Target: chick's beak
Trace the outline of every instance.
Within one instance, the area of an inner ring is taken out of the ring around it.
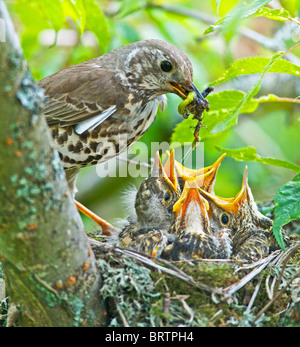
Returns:
[[[173,189],[177,194],[178,190],[178,183],[177,174],[175,168],[175,152],[173,149],[170,154],[168,151],[166,153],[168,158],[163,169],[166,177],[169,183]]]
[[[195,203],[199,205],[202,215],[204,216],[206,215],[209,208],[209,206],[206,200],[202,197],[198,188],[194,185],[189,182],[186,182],[182,194],[176,203],[174,204],[173,209],[173,210],[177,216],[181,210],[181,218],[184,218],[188,209],[188,208],[191,203]]]
[[[217,205],[223,209],[229,212],[234,213],[238,213],[239,211],[240,205],[246,201],[249,201],[249,190],[247,174],[247,165],[245,168],[242,185],[241,189],[234,198],[222,198],[212,194],[200,188],[198,189],[200,190],[202,195],[207,199],[211,200]]]

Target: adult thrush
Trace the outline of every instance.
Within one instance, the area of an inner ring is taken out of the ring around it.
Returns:
[[[159,40],[146,40],[130,44],[105,54],[99,57],[64,69],[39,81],[38,85],[43,88],[47,101],[43,112],[51,129],[54,142],[64,166],[68,183],[73,196],[75,195],[75,184],[78,172],[83,167],[105,161],[120,154],[141,137],[155,119],[159,104],[163,110],[166,104],[165,93],[174,93],[185,99],[190,92],[195,92],[200,114],[205,109],[209,109],[208,102],[198,90],[193,82],[193,69],[189,58],[180,50],[172,44]],[[78,209],[88,214],[82,205],[77,203]],[[103,222],[97,221],[103,226]],[[109,229],[107,225],[103,227]]]
[[[180,50],[172,44],[155,39],[136,42],[114,50],[101,56],[79,64],[68,67],[39,81],[38,85],[43,88],[47,100],[43,113],[52,131],[52,135],[65,169],[67,178],[70,188],[74,190],[75,180],[79,170],[83,167],[105,161],[121,153],[141,137],[155,119],[159,104],[164,110],[166,103],[165,93],[175,93],[183,99],[191,92],[196,92],[199,109],[208,109],[208,102],[198,90],[193,82],[193,69],[189,58]]]

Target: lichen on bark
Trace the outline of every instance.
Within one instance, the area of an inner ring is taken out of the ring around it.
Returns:
[[[64,172],[57,153],[53,147],[50,133],[45,120],[41,114],[41,109],[44,97],[42,92],[34,82],[24,60],[4,2],[0,0],[0,16],[6,22],[7,41],[0,44],[0,105],[0,144],[0,198],[1,202],[0,219],[0,254],[8,292],[10,309],[8,321],[12,324],[27,326],[47,326],[98,325],[103,321],[104,310],[99,293],[101,278],[78,212],[69,192]]]

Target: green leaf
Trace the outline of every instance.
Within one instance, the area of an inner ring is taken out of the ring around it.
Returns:
[[[293,16],[297,16],[299,8],[299,0],[280,0],[280,2],[281,6],[288,10]]]
[[[234,108],[246,95],[244,92],[236,90],[227,90],[217,93],[213,94],[207,97],[210,104],[210,111],[208,115],[209,116],[214,112],[219,111],[228,112]],[[253,113],[261,103],[269,103],[273,102],[288,103],[288,102],[293,103],[300,103],[300,100],[292,98],[279,97],[273,94],[269,94],[257,98],[253,98],[246,103],[241,110],[241,113]],[[205,125],[208,126],[208,124]]]
[[[39,6],[41,11],[47,19],[48,20],[50,25],[56,32],[60,30],[63,26],[65,22],[65,18],[63,12],[62,4],[61,4],[60,0],[45,0],[41,1],[38,1]]]
[[[105,53],[105,49],[109,42],[110,38],[109,32],[108,25],[103,13],[100,8],[94,0],[84,0],[82,3],[84,7],[86,15],[86,28],[91,31],[95,34],[98,40],[101,53]]]
[[[212,94],[207,97],[210,105],[210,109],[209,113],[204,113],[203,120],[203,124],[206,127],[202,127],[199,133],[200,138],[204,139],[217,133],[220,131],[221,124],[225,119],[229,113],[233,112],[236,106],[244,99],[246,95],[244,92],[235,90],[226,90],[218,93]],[[173,132],[171,140],[173,142],[178,142],[182,144],[186,142],[191,142],[194,140],[193,133],[193,129],[198,121],[191,119],[184,120],[176,126]],[[253,113],[261,103],[280,102],[298,102],[291,98],[282,98],[272,94],[268,94],[259,98],[253,98],[243,105],[240,112],[244,114],[248,113]]]
[[[224,153],[238,161],[253,161],[284,168],[292,170],[296,172],[300,172],[300,166],[296,164],[284,160],[265,157],[260,157],[262,156],[258,155],[255,148],[250,146],[248,147],[237,149],[227,149],[219,146],[215,146],[217,150],[223,153]]]
[[[248,74],[262,73],[267,64],[270,62],[270,59],[265,57],[249,57],[251,58],[246,58],[235,61],[228,70],[225,71],[221,77],[209,84],[212,86],[222,83],[232,78]],[[286,73],[300,77],[300,66],[299,66],[286,60],[280,59],[274,62],[267,72],[280,73]]]
[[[80,34],[81,35],[82,35],[85,29],[86,23],[86,14],[85,9],[83,5],[83,0],[63,0],[62,3],[63,8],[65,17],[69,17],[73,19],[75,23]]]
[[[282,227],[291,221],[300,218],[300,174],[297,174],[291,181],[279,188],[279,189],[274,198],[275,206],[274,210],[275,218],[273,226],[273,233],[278,243],[282,249],[285,249],[282,234]]]
[[[204,35],[205,35],[212,32],[216,29],[221,27],[221,26],[225,28],[226,31],[235,24],[235,22],[243,20],[248,18],[258,11],[259,9],[271,1],[272,0],[255,0],[250,3],[244,3],[246,2],[242,0],[238,2],[238,4],[231,9],[226,16],[217,21],[214,25],[212,25],[207,29],[205,30]]]
[[[277,9],[273,9],[265,7],[261,7],[254,15],[254,17],[257,17],[262,16],[271,19],[280,21],[284,21],[292,19],[290,14],[287,10],[283,8]]]
[[[189,118],[184,120],[178,124],[177,125],[174,130],[171,137],[171,143],[178,142],[183,145],[185,143],[192,143],[194,140],[194,129],[197,123],[197,120],[193,120],[192,118]]]
[[[260,91],[261,81],[264,76],[272,67],[276,62],[285,52],[277,52],[269,59],[267,65],[263,69],[256,83],[252,86],[248,92],[243,98],[226,116],[218,125],[218,127],[213,130],[212,133],[215,134],[219,132],[224,131],[237,124],[238,120],[238,117],[242,110],[245,105],[250,102],[253,97]]]
[[[216,0],[215,3],[212,0],[212,5],[215,9],[216,13],[218,17],[223,17],[237,4],[239,0],[228,0],[224,1],[220,0]]]
[[[17,0],[15,4],[15,10],[19,17],[22,23],[23,29],[21,37],[21,42],[24,54],[27,60],[29,59],[31,54],[33,53],[37,46],[38,42],[38,35],[42,30],[52,28],[56,31],[60,30],[64,26],[65,22],[65,18],[63,13],[63,9],[59,0],[53,0],[55,1],[48,0],[44,1],[32,0],[22,1],[24,0]]]
[[[245,5],[245,1],[242,1],[241,4],[244,8],[245,6],[245,16],[247,16],[246,18],[250,15],[256,12],[262,7],[270,2],[272,0],[255,0],[248,4]]]
[[[234,108],[246,95],[244,92],[237,90],[225,90],[218,93],[215,93],[208,96],[207,99],[210,105],[210,111],[208,114],[210,116],[211,112],[220,111],[228,112]],[[259,103],[259,99],[253,99],[242,109],[243,113],[250,113],[254,112],[257,107]]]
[[[228,91],[222,91],[218,93],[212,94],[207,97],[210,105],[210,109],[209,113],[204,113],[203,118],[203,124],[206,126],[200,129],[200,137],[203,139],[208,136],[212,130],[222,121],[223,121],[227,114],[242,100],[246,93],[240,91],[234,90],[230,90]],[[186,142],[192,142],[194,139],[194,128],[198,122],[191,118],[184,120],[178,124],[174,130],[171,140],[173,142],[179,142],[182,144]],[[253,101],[252,105],[248,104],[242,111],[246,113],[254,112],[258,105],[258,103]]]
[[[123,0],[119,11],[116,17],[119,19],[120,18],[122,18],[132,13],[142,9],[147,5],[147,0]]]
[[[23,24],[24,24],[26,30],[32,30],[35,32],[51,27],[56,31],[60,30],[63,26],[65,22],[65,16],[64,18],[63,8],[60,0],[45,0],[41,1],[35,0],[29,0],[25,2],[20,0],[16,1],[16,11],[19,15]]]

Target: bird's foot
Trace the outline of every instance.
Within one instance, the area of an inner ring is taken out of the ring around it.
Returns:
[[[86,215],[88,217],[95,221],[97,224],[101,226],[103,235],[110,236],[117,232],[117,229],[112,225],[97,215],[80,203],[78,201],[74,200],[75,203],[79,211]]]

